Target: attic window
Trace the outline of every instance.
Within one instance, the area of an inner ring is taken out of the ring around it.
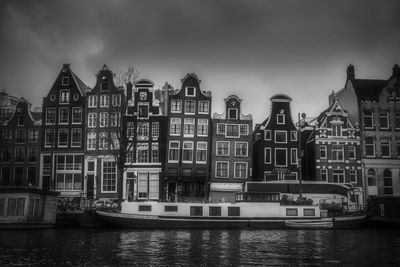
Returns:
[[[285,124],[285,115],[283,114],[277,114],[277,124]]]
[[[68,86],[69,84],[69,77],[62,77],[62,85],[64,86]]]
[[[186,94],[184,95],[193,97],[197,96],[195,94],[195,87],[186,87]]]
[[[231,119],[237,119],[238,111],[237,109],[231,109],[233,108],[229,109],[228,110],[228,118]]]

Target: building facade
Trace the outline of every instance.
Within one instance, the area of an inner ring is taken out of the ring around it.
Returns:
[[[344,108],[349,109],[349,114],[357,119],[360,125],[361,135],[361,150],[363,175],[365,180],[365,188],[367,196],[385,196],[400,195],[400,90],[400,68],[397,64],[393,66],[393,73],[387,80],[365,79],[355,79],[354,66],[350,65],[347,69],[347,80],[344,88],[336,93],[341,102],[345,99],[347,106],[343,104]],[[334,97],[330,95],[330,100]]]
[[[253,148],[254,152],[253,161],[253,180],[258,181],[291,180],[297,180],[299,172],[298,163],[298,148],[299,146],[297,130],[291,116],[290,102],[293,100],[288,96],[281,94],[271,96],[271,109],[269,118],[257,126],[254,132],[254,139]]]
[[[211,168],[210,164],[211,138],[211,92],[200,90],[200,81],[195,74],[191,73],[182,78],[182,87],[176,90],[172,89],[168,90],[167,102],[168,116],[167,158],[166,169],[167,192],[169,200],[177,200],[178,198],[183,198],[194,201],[208,199],[207,194],[209,190],[208,185]]]
[[[135,88],[133,89],[130,83],[127,87],[127,93],[128,105],[126,117],[126,134],[128,138],[128,145],[124,176],[124,199],[131,201],[162,200],[166,199],[164,187],[164,176],[166,147],[167,125],[166,117],[162,115],[159,100],[155,99],[154,83],[146,79],[141,79],[134,83]]]
[[[86,93],[88,88],[72,71],[69,64],[64,64],[53,85],[46,96],[43,99],[42,128],[41,168],[40,177],[43,177],[43,186],[60,192],[60,197],[77,198],[82,197],[84,190],[83,184],[84,174],[85,130],[86,116],[84,115],[86,104]]]
[[[252,115],[243,115],[241,112],[241,99],[234,95],[232,95],[225,99],[225,114],[220,114],[214,113],[213,117],[212,138],[212,149],[211,153],[212,157],[211,163],[210,188],[210,201],[216,202],[225,201],[231,202],[235,200],[235,193],[242,191],[244,182],[251,180],[252,172],[252,123]]]
[[[31,104],[26,100],[21,98],[16,104],[10,119],[0,124],[1,135],[0,138],[1,147],[0,175],[0,186],[27,187],[41,188],[41,182],[39,174],[40,150],[41,114],[36,113],[31,111]]]
[[[114,76],[113,72],[105,65],[96,75],[96,84],[86,95],[86,115],[87,119],[86,128],[85,165],[85,183],[87,198],[117,198],[117,190],[122,190],[117,187],[118,174],[115,154],[119,148],[119,139],[121,136],[121,117],[124,113],[125,101],[124,89],[116,87],[113,80]]]
[[[0,122],[3,122],[8,120],[14,113],[16,106],[16,105],[19,100],[17,97],[12,96],[8,95],[8,94],[4,88],[2,92],[0,92]]]

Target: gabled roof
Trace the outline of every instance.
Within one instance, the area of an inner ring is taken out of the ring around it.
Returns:
[[[91,90],[90,89],[75,73],[71,71],[71,73],[76,83],[78,88],[83,96],[86,96],[86,92]]]

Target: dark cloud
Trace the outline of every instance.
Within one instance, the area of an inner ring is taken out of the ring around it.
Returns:
[[[400,62],[400,15],[400,3],[396,1],[273,1],[208,0],[204,1],[175,0],[171,1],[48,1],[0,1],[0,87],[6,88],[9,93],[26,97],[36,105],[40,105],[43,97],[52,84],[63,63],[69,62],[76,73],[91,87],[94,83],[94,75],[105,62],[116,71],[134,63],[144,77],[152,79],[160,87],[166,80],[179,87],[179,79],[187,72],[197,72],[203,82],[203,89],[213,90],[215,111],[220,111],[223,100],[232,92],[244,99],[244,112],[253,113],[257,122],[267,115],[269,98],[272,94],[282,92],[292,96],[295,110],[315,114],[324,108],[327,103],[327,94],[343,86],[346,65],[352,63],[356,65],[356,76],[385,78],[390,75],[392,64]],[[307,95],[315,95],[316,105],[309,105]]]

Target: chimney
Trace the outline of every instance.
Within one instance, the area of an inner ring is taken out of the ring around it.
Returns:
[[[132,98],[132,88],[133,86],[131,82],[129,82],[126,84],[127,92],[127,100],[131,100]]]
[[[393,76],[395,76],[400,77],[400,68],[398,64],[395,64],[392,69],[393,71]]]
[[[355,78],[354,66],[351,63],[347,68],[347,80],[354,80]]]
[[[162,89],[161,94],[160,105],[163,115],[167,115],[168,113],[168,90],[173,87],[167,83],[169,82],[165,82],[165,84]]]

